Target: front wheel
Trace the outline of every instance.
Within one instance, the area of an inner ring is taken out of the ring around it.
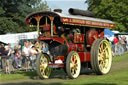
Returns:
[[[66,71],[69,77],[73,79],[78,77],[80,73],[81,65],[80,58],[77,52],[72,51],[72,53],[71,51],[67,57],[66,62]]]
[[[40,54],[37,56],[36,65],[36,70],[39,77],[43,79],[48,78],[49,78],[49,77],[51,73],[51,68],[48,67],[48,63],[50,62],[50,58],[49,55],[45,54]]]

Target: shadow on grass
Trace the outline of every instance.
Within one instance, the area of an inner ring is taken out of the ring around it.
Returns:
[[[58,70],[56,69],[52,70],[52,72],[50,78],[63,79],[67,79],[65,80],[69,79],[67,75],[63,69]],[[31,79],[38,80],[40,79],[39,76],[38,76],[36,71],[32,72],[33,71],[24,72],[26,71],[20,71],[16,73],[19,74],[23,74],[21,75],[27,76]],[[81,75],[95,75],[93,71],[89,69],[84,69],[82,73],[81,71]]]
[[[53,70],[50,77],[51,78],[65,79],[67,79],[67,77],[66,73],[62,70]],[[36,71],[32,72],[33,71],[24,72],[26,71],[19,71],[15,73],[17,74],[21,74],[25,76],[27,76],[31,79],[38,80],[40,79],[39,76],[38,76]]]
[[[93,83],[91,84],[82,84],[85,85],[118,85],[114,83],[106,83],[108,84],[104,83]]]
[[[26,71],[19,71],[15,73],[18,74],[22,74],[22,75],[30,77],[30,79],[33,79],[38,76],[36,72],[36,71],[31,72],[33,71],[24,72]]]
[[[63,85],[65,84],[57,83],[52,83],[48,84],[39,82],[21,82],[17,83],[11,83],[1,84],[4,85]]]
[[[73,84],[69,84],[55,83],[49,83],[35,82],[21,82],[17,83],[11,83],[1,84],[4,85],[75,85]],[[111,83],[105,84],[107,83],[94,83],[90,84],[78,84],[81,85],[116,85],[118,84]]]

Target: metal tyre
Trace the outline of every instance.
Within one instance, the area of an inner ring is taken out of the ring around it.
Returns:
[[[71,51],[67,57],[66,62],[66,71],[69,77],[69,78],[74,79],[78,77],[80,73],[81,65],[80,58],[77,52]]]
[[[94,41],[92,45],[91,52],[91,64],[92,68],[96,73],[97,74],[104,75],[102,74],[107,74],[110,70],[112,62],[112,57],[111,48],[108,41],[106,40],[100,39],[98,39]]]
[[[39,54],[36,61],[36,70],[39,77],[43,79],[49,78],[49,77],[51,73],[51,68],[48,67],[48,62],[49,64],[50,59],[49,55],[45,54]]]

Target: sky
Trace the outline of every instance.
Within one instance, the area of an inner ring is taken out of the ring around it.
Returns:
[[[88,5],[84,3],[86,0],[46,0],[48,5],[52,10],[57,9],[62,9],[64,14],[68,14],[68,9],[71,8],[75,8],[85,10],[87,10]],[[43,1],[45,0],[41,0]]]

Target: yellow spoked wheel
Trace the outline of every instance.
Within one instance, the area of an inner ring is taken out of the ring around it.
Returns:
[[[81,65],[80,58],[77,52],[72,51],[72,53],[71,51],[67,57],[66,62],[66,71],[69,77],[73,79],[78,77],[80,73]]]
[[[98,74],[102,74],[100,75],[104,74],[107,74],[110,70],[112,62],[112,55],[111,48],[107,40],[106,40],[99,39],[95,40],[92,46],[91,51],[91,63],[92,69]]]
[[[39,54],[36,61],[36,68],[37,74],[38,74],[40,78],[49,78],[49,77],[51,73],[51,68],[48,67],[48,64],[50,60],[50,57],[46,54]]]

